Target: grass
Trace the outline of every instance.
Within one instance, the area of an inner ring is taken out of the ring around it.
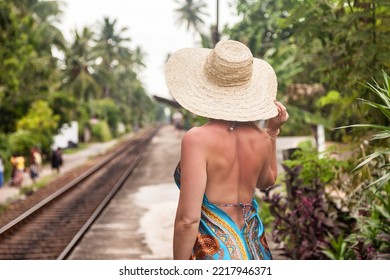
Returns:
[[[43,177],[36,181],[33,185],[29,186],[23,187],[19,190],[19,196],[28,196],[32,194],[36,191],[40,189],[45,187],[55,176],[56,175],[49,175],[44,177]],[[0,203],[0,215],[6,211],[10,206],[10,204],[8,203]]]
[[[62,150],[63,154],[73,154],[88,147],[91,143],[79,143],[77,148],[71,148]]]
[[[5,204],[0,204],[0,214],[1,214],[7,210],[9,206],[6,202]]]
[[[26,195],[26,196],[30,195],[34,192],[46,186],[50,180],[51,181],[55,176],[56,175],[50,175],[43,177],[38,180],[33,184],[30,186],[22,187],[20,190],[20,194],[22,195]]]

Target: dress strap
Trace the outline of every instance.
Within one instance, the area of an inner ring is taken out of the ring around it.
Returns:
[[[239,206],[242,207],[242,211],[245,224],[247,225],[247,221],[250,216],[250,209],[253,208],[252,202],[244,204],[245,203],[239,202],[237,203],[226,204],[222,204],[214,203],[214,205],[221,207],[235,207]],[[247,207],[249,207],[249,209],[247,212]]]

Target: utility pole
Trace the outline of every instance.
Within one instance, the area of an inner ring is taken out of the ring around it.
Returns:
[[[212,37],[214,46],[218,43],[220,39],[219,26],[219,0],[216,0],[216,23],[214,32],[212,33]]]
[[[218,40],[219,38],[219,0],[217,0],[216,3],[216,31],[218,35]]]

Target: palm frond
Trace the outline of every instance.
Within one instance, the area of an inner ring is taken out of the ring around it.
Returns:
[[[379,184],[379,188],[386,184],[390,179],[390,173],[388,173],[384,175],[376,180],[372,182],[364,188],[366,189],[370,188],[372,186]]]
[[[383,114],[385,115],[388,120],[390,120],[390,93],[389,82],[390,78],[388,74],[383,70],[383,76],[384,84],[382,87],[374,78],[373,83],[367,83],[363,86],[367,88],[380,98],[381,103],[375,102],[370,100],[362,99],[358,99],[362,102],[367,105],[379,110]],[[389,170],[390,164],[387,159],[390,154],[390,150],[387,146],[387,148],[372,153],[365,158],[352,170],[355,171],[361,168],[369,163],[375,159],[381,156],[385,158],[385,162],[381,163],[379,167],[380,170],[384,170],[385,174],[383,175],[377,175],[380,177],[375,180],[366,186],[365,189],[378,184],[379,189],[384,185],[390,181],[390,174]],[[355,124],[336,128],[337,129],[347,128],[370,129],[376,130],[377,133],[372,136],[370,140],[379,140],[390,139],[390,126],[371,124]]]
[[[355,125],[350,125],[333,128],[336,130],[338,129],[353,128],[363,128],[361,129],[368,128],[377,129],[381,130],[390,131],[390,127],[380,125],[366,124],[353,124]]]
[[[366,158],[351,171],[354,171],[359,169],[377,157],[383,155],[390,155],[390,150],[382,150],[375,152],[371,154]]]

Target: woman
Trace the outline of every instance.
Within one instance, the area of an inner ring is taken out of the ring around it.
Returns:
[[[277,174],[276,150],[275,142],[280,126],[289,118],[284,106],[275,100],[277,89],[277,80],[273,69],[266,61],[254,59],[249,49],[239,42],[230,40],[219,42],[214,49],[182,49],[172,55],[166,65],[165,74],[168,88],[177,101],[185,108],[195,114],[209,118],[209,122],[204,126],[193,128],[184,135],[182,141],[180,162],[175,172],[175,179],[180,191],[175,221],[173,246],[175,259],[271,259],[272,257],[265,239],[264,230],[258,211],[258,204],[254,198],[255,188],[263,189],[274,184]],[[260,129],[254,121],[268,120],[267,129]]]
[[[15,153],[11,158],[12,172],[12,178],[11,185],[14,186],[20,187],[22,185],[24,177],[25,165],[25,157],[17,153]]]
[[[3,186],[4,182],[4,166],[3,161],[1,155],[0,156],[0,189]]]
[[[57,173],[60,173],[60,169],[63,163],[62,156],[62,151],[60,147],[59,147],[54,151],[53,152],[51,158],[51,163],[52,169],[57,171]]]

